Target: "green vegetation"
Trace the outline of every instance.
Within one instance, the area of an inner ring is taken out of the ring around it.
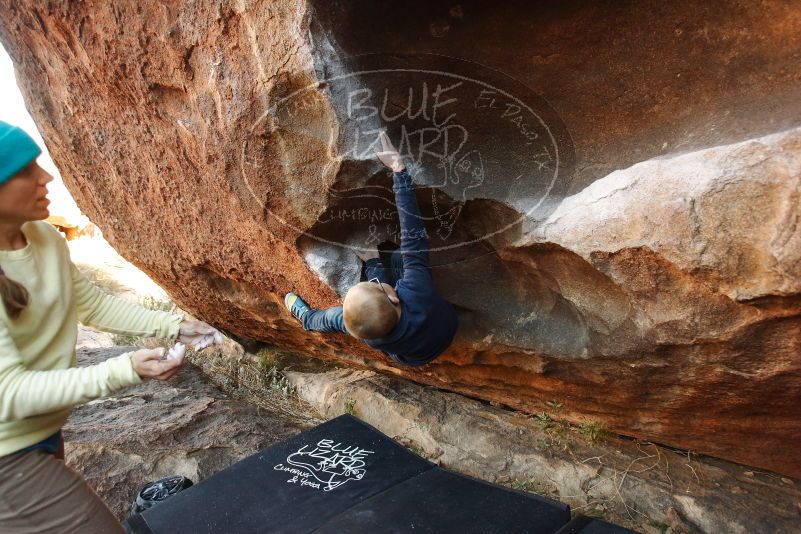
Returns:
[[[597,444],[604,441],[608,434],[608,430],[604,424],[595,420],[588,419],[579,424],[579,431],[587,442],[591,444]]]
[[[272,385],[279,373],[281,367],[280,357],[278,353],[268,348],[262,348],[256,354],[258,361],[257,365],[258,371],[264,385]]]
[[[555,486],[549,482],[536,479],[532,477],[527,479],[517,479],[512,481],[509,486],[514,489],[520,491],[536,493],[542,495],[554,497],[558,497],[558,491]]]
[[[350,399],[345,401],[344,406],[344,412],[350,415],[354,415],[354,412],[356,401]]]
[[[516,490],[528,492],[537,492],[539,484],[535,479],[531,478],[524,480],[515,480],[511,483],[511,487]]]
[[[535,418],[542,428],[545,430],[552,428],[554,424],[554,420],[550,416],[550,415],[545,412],[541,412],[537,414],[536,413]]]
[[[536,448],[541,451],[546,451],[556,447],[565,449],[569,447],[569,440],[565,439],[568,432],[578,432],[586,442],[593,445],[603,442],[609,434],[608,430],[602,422],[590,419],[586,419],[576,426],[572,425],[565,420],[555,417],[563,408],[563,404],[555,400],[550,400],[545,403],[551,412],[540,412],[533,416],[535,420],[546,434],[546,437],[537,439]]]
[[[562,408],[563,404],[558,402],[554,400],[550,400],[546,402],[546,404],[551,410],[555,412],[559,412]]]
[[[535,415],[535,417],[542,429],[546,431],[551,441],[548,448],[552,445],[554,440],[561,443],[561,439],[564,437],[566,432],[570,430],[570,426],[568,422],[560,419],[554,419],[552,416],[545,412],[541,412]]]
[[[282,372],[281,354],[276,350],[269,348],[262,348],[256,353],[257,361],[256,369],[262,383],[266,387],[279,391],[286,396],[292,391],[292,387]]]
[[[582,510],[582,514],[589,517],[593,517],[601,519],[605,519],[606,515],[604,509],[596,506],[586,508]]]

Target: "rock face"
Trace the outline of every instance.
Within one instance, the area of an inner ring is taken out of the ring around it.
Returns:
[[[78,205],[124,255],[156,279],[183,308],[239,336],[405,377],[535,413],[556,399],[568,420],[598,419],[617,432],[801,477],[801,248],[801,77],[801,17],[797,2],[758,4],[733,0],[715,4],[642,2],[634,4],[550,3],[411,2],[389,5],[364,0],[212,3],[208,2],[50,5],[1,0],[0,38],[14,61],[26,101]],[[280,299],[289,289],[301,292],[315,307],[333,305],[359,274],[356,251],[399,239],[388,178],[369,150],[379,128],[387,128],[415,175],[437,286],[459,311],[461,331],[453,347],[430,366],[404,370],[346,336],[307,335],[284,311]]]

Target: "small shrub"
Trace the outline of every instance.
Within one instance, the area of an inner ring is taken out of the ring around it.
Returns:
[[[281,372],[281,359],[279,354],[268,348],[263,348],[256,353],[258,359],[257,368],[258,375],[264,386],[275,390],[279,390],[285,396],[289,395],[294,389],[287,379]]]
[[[562,408],[563,404],[558,402],[555,400],[551,400],[546,402],[546,404],[551,410],[555,412],[559,412]]]
[[[265,385],[271,385],[278,376],[281,362],[274,352],[268,349],[262,349],[255,354],[259,360],[258,367],[260,376]]]
[[[608,430],[605,425],[601,422],[594,420],[587,419],[579,425],[579,431],[586,441],[591,444],[596,444],[601,442],[608,436]]]
[[[352,400],[346,400],[344,404],[344,412],[350,415],[354,415],[354,412],[356,401]]]
[[[589,517],[593,517],[601,519],[605,518],[605,511],[602,507],[595,506],[583,509],[583,514]]]
[[[541,412],[537,414],[536,413],[535,418],[540,425],[544,430],[548,430],[554,426],[555,422],[546,412]]]
[[[516,490],[521,491],[535,493],[542,495],[553,495],[559,492],[548,483],[536,479],[536,478],[522,479],[517,479],[511,482],[510,487]]]

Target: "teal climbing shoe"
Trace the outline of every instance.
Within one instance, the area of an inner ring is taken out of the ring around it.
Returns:
[[[295,318],[299,320],[302,320],[303,315],[311,309],[308,305],[300,296],[293,292],[289,292],[285,297],[284,301],[286,307]]]

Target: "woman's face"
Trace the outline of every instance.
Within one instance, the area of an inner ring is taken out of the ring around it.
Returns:
[[[0,222],[21,224],[25,222],[46,219],[49,215],[49,201],[46,197],[47,193],[47,184],[53,180],[52,176],[41,168],[36,162],[32,162],[18,173],[0,186]]]

